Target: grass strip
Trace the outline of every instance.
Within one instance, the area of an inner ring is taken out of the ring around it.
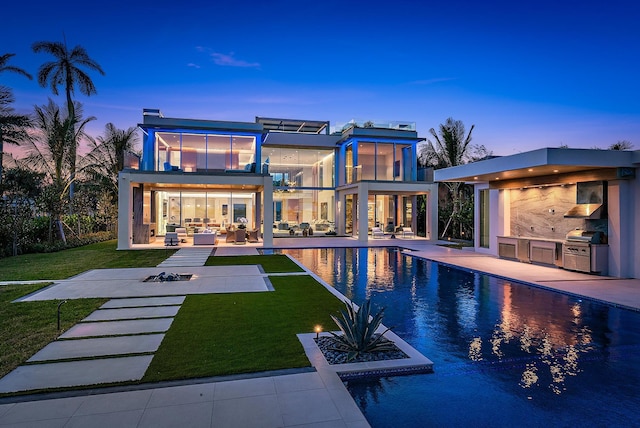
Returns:
[[[329,315],[342,310],[343,304],[310,276],[270,277],[275,292],[188,295],[143,378],[144,382],[214,376],[310,366],[309,362],[297,337],[298,333],[313,332],[314,325],[319,324],[326,330],[332,329],[334,324]]]
[[[204,266],[218,266],[241,265],[261,265],[266,273],[276,273],[299,272],[305,271],[285,255],[279,254],[273,255],[228,256],[209,257]]]
[[[147,250],[116,250],[117,244],[116,239],[52,253],[28,254],[0,259],[0,272],[2,272],[2,280],[8,281],[12,280],[19,281],[33,280],[64,279],[91,269],[108,268],[154,267],[178,250],[161,250],[157,249]]]
[[[94,311],[109,299],[82,299],[68,300],[61,308],[61,331],[57,331],[57,308],[60,300],[10,303],[14,300],[33,292],[45,286],[46,284],[14,284],[0,286],[0,320],[2,320],[2,327],[0,331],[0,378],[20,365],[42,348],[54,340],[60,334]]]

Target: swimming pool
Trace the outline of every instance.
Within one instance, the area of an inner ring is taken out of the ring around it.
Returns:
[[[355,248],[280,250],[293,256],[357,304],[370,297],[375,308],[386,307],[384,324],[434,362],[434,374],[359,379],[345,381],[347,388],[373,427],[449,426],[640,426],[640,313],[613,307],[413,257],[392,249]]]

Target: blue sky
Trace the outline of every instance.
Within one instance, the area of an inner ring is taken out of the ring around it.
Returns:
[[[85,113],[98,117],[89,130],[98,136],[109,121],[124,129],[142,121],[142,108],[160,108],[165,116],[227,120],[252,121],[257,116],[326,120],[337,126],[352,119],[414,121],[422,138],[450,116],[475,127],[473,141],[500,155],[563,145],[579,148],[606,147],[619,140],[629,140],[640,149],[640,30],[640,3],[632,1],[562,1],[412,2],[278,1],[154,1],[145,5],[117,0],[97,6],[77,1],[19,2],[3,6],[4,23],[0,27],[1,53],[17,53],[11,63],[36,75],[38,67],[50,57],[30,51],[34,41],[61,41],[64,32],[69,47],[81,44],[106,72],[106,76],[92,75],[99,94],[91,97],[76,96],[85,106]],[[19,76],[2,73],[0,83],[14,88],[19,112],[30,112],[34,104],[45,104],[51,91]]]

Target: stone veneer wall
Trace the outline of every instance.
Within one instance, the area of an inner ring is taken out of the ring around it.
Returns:
[[[564,218],[564,213],[576,205],[576,185],[565,185],[563,186],[552,186],[540,188],[516,189],[511,190],[510,223],[510,236],[517,236],[553,239],[564,239],[568,232],[576,228],[585,228],[585,219]]]

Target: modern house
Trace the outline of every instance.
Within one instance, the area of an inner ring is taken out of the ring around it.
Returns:
[[[640,180],[635,173],[640,163],[640,151],[625,151],[546,148],[509,156],[501,157],[435,171],[435,181],[460,181],[473,184],[475,189],[475,250],[522,262],[535,263],[595,274],[626,278],[640,278]]]
[[[136,244],[145,244],[178,228],[184,228],[191,232],[201,228],[215,228],[223,232],[230,225],[246,225],[247,229],[259,230],[264,246],[272,246],[274,237],[304,234],[333,234],[353,236],[362,241],[368,240],[372,227],[386,228],[392,234],[400,225],[418,230],[417,197],[424,194],[427,202],[427,214],[420,228],[426,230],[427,239],[437,239],[437,188],[417,167],[417,145],[420,141],[413,123],[401,122],[359,124],[353,121],[337,132],[331,133],[329,121],[297,120],[257,117],[255,122],[237,122],[167,118],[157,109],[145,109],[140,127],[144,135],[142,155],[138,169],[124,169],[119,176],[118,249],[127,249]]]

